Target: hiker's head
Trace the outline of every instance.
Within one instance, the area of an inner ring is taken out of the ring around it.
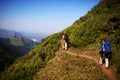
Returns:
[[[104,44],[105,40],[103,40],[105,39],[101,40],[101,44]]]

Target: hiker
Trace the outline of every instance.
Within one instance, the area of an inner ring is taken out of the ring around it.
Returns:
[[[111,52],[110,41],[108,40],[103,40],[103,41],[100,47],[100,53],[102,56],[100,58],[100,64],[103,64],[103,60],[105,60],[105,66],[107,70],[109,66],[110,56],[111,58]]]
[[[104,44],[105,49],[104,54],[105,52],[105,67],[108,68],[109,67],[109,63],[111,56],[111,52],[110,41],[108,40],[106,40]]]
[[[68,35],[67,34],[63,34],[62,37],[62,46],[63,50],[67,50],[68,46]]]
[[[100,53],[99,51],[100,57],[100,64],[102,65],[104,62],[105,57],[104,52],[105,51],[104,44],[104,40],[102,40],[100,44],[101,44],[100,47]]]

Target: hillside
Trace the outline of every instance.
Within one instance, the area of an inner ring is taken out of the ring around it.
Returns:
[[[73,24],[63,31],[52,35],[43,40],[41,44],[35,48],[33,49],[27,54],[23,57],[17,60],[16,61],[13,65],[2,73],[0,79],[3,80],[43,80],[41,79],[50,80],[63,79],[67,80],[71,79],[79,80],[77,79],[83,80],[87,80],[88,76],[91,80],[108,80],[109,78],[102,70],[94,61],[86,59],[87,58],[77,58],[68,54],[68,55],[61,51],[59,51],[60,45],[60,40],[63,33],[67,33],[69,36],[69,40],[70,46],[69,44],[70,51],[74,51],[79,53],[77,54],[82,54],[91,55],[95,57],[99,56],[96,51],[100,50],[99,49],[99,44],[100,40],[105,39],[107,39],[111,41],[112,54],[112,58],[110,64],[110,69],[112,69],[119,77],[120,80],[120,63],[119,65],[120,57],[120,47],[120,19],[120,0],[101,0],[101,2],[90,11],[86,15],[82,17]],[[90,53],[91,50],[95,52]],[[83,52],[87,50],[87,53]]]
[[[68,35],[69,33],[69,40],[71,44],[75,47],[80,49],[84,47],[85,47],[90,44],[94,44],[94,43],[98,45],[99,47],[99,44],[100,40],[105,39],[105,40],[109,40],[111,41],[112,57],[111,64],[114,70],[120,75],[120,67],[119,62],[120,60],[119,56],[120,58],[120,47],[119,49],[120,45],[120,15],[119,16],[120,12],[120,0],[103,0],[98,4],[100,5],[95,6],[92,10],[88,12],[88,14],[82,17],[78,20],[76,21],[75,22],[72,26],[68,27],[66,30],[63,31],[66,32]]]
[[[0,55],[0,65],[1,63],[0,67],[0,71],[2,71],[11,64],[19,57],[24,55],[34,47],[38,45],[38,43],[36,43],[30,40],[24,38],[18,37],[13,37],[8,39],[6,38],[0,38],[0,50],[1,48]]]
[[[15,54],[14,52],[10,52],[10,51],[3,49],[0,45],[0,65],[1,63],[0,68],[0,73],[2,70],[3,72],[5,68],[6,69],[9,65],[10,67],[10,63],[11,65],[17,58],[21,56],[20,54]]]
[[[13,37],[8,39],[4,38],[0,38],[0,43],[1,47],[4,47],[2,48],[7,49],[13,51],[22,55],[26,53],[35,46],[39,44],[28,39],[19,37]]]
[[[56,52],[56,56],[51,60],[48,63],[45,67],[46,68],[41,69],[36,75],[34,78],[34,80],[50,80],[48,79],[53,80],[108,80],[108,79],[104,73],[102,74],[101,74],[102,72],[100,66],[96,64],[95,63],[93,60],[85,59],[87,58],[78,57],[71,55],[70,55],[65,52],[58,51],[60,52]]]

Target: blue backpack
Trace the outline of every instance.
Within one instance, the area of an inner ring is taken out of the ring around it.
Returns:
[[[104,44],[105,49],[105,53],[110,53],[111,52],[110,41],[108,40],[106,40]]]

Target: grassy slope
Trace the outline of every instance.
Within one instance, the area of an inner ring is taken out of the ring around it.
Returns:
[[[0,80],[32,80],[33,77],[39,69],[43,68],[50,59],[54,57],[55,54],[54,54],[57,49],[58,49],[59,45],[58,39],[58,35],[51,35],[51,36],[45,39],[41,44],[42,45],[39,45],[35,48],[33,49],[27,54],[25,56],[18,59],[16,61],[13,65],[4,71],[0,76]]]
[[[120,45],[120,15],[119,16],[120,12],[120,0],[103,0],[99,5],[95,6],[92,10],[88,12],[88,14],[82,17],[78,20],[72,25],[63,31],[64,32],[66,32],[69,36],[69,40],[72,45],[73,46],[80,49],[87,46],[87,45],[92,44],[98,44],[101,41],[99,40],[106,39],[111,41],[112,57],[112,61],[111,59],[112,67],[113,65],[115,71],[120,75],[120,63],[119,65],[120,57],[119,59],[120,55],[120,47],[119,49]],[[98,43],[96,43],[97,41]],[[94,47],[95,49],[95,46]]]
[[[95,63],[94,62],[94,61],[83,58],[80,57],[80,58],[70,55],[67,54],[63,52],[57,52],[55,57],[51,60],[48,63],[45,67],[46,68],[41,69],[34,78],[36,80],[107,80],[107,79],[104,73],[102,73],[100,66]]]
[[[120,11],[120,0],[103,0],[99,5],[94,8],[86,15],[78,20],[71,26],[65,30],[59,33],[53,35],[44,40],[39,46],[29,52],[29,54],[18,60],[17,61],[14,65],[7,69],[2,75],[2,79],[0,78],[2,80],[23,80],[21,79],[27,80],[31,80],[36,73],[38,72],[38,75],[33,79],[39,79],[43,77],[45,78],[47,77],[51,77],[52,80],[52,77],[48,75],[47,74],[48,74],[53,75],[49,72],[51,71],[52,72],[55,74],[58,74],[59,77],[57,77],[58,79],[62,75],[65,80],[69,75],[69,77],[74,78],[74,76],[78,76],[78,72],[81,76],[77,77],[77,79],[82,79],[82,78],[86,79],[86,72],[90,73],[87,75],[91,76],[90,78],[94,80],[93,75],[98,76],[98,75],[94,73],[92,74],[87,71],[93,70],[92,68],[96,65],[95,69],[94,71],[101,75],[100,69],[99,66],[98,66],[91,61],[87,60],[82,58],[78,59],[72,56],[68,55],[60,55],[59,58],[61,62],[57,61],[57,63],[56,64],[56,60],[51,60],[54,56],[55,55],[55,51],[57,51],[59,47],[59,38],[63,32],[67,32],[65,33],[69,34],[69,40],[72,46],[73,46],[76,48],[81,49],[87,46],[87,45],[95,43],[96,39],[98,41],[101,39],[108,39],[111,41],[112,53],[112,57],[113,55],[111,62],[113,63],[112,66],[114,66],[114,67],[118,74],[120,74],[120,63],[119,65],[120,57],[119,50],[120,52],[120,36],[119,38],[120,32],[120,15],[119,17]],[[85,66],[82,72],[85,70],[85,73],[83,74],[80,72],[82,69],[84,65],[86,65]],[[54,73],[54,69],[53,66],[56,66],[56,72]],[[100,77],[97,77],[101,79],[104,78],[104,75]],[[99,49],[94,46],[93,49],[94,50]],[[62,56],[67,56],[70,58],[65,58]],[[72,69],[71,65],[75,65]],[[81,66],[79,66],[79,64],[84,64]],[[80,68],[76,68],[77,65]],[[47,73],[45,75],[41,73]],[[46,65],[47,61],[49,63]],[[98,71],[97,69],[96,67],[98,67]],[[60,69],[60,73],[59,75],[59,71]],[[67,64],[69,64],[69,65],[68,67]],[[76,71],[80,70],[79,72]],[[64,62],[68,61],[67,62],[67,63]],[[68,72],[69,74],[66,73]],[[60,66],[61,64],[61,68]]]

